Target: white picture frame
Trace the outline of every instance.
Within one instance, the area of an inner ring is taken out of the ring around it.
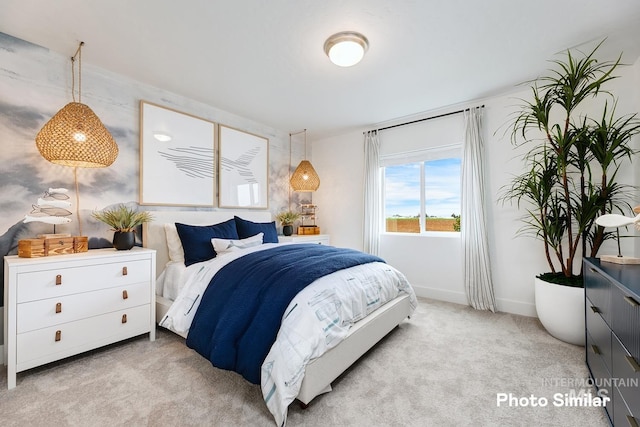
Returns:
[[[268,209],[269,166],[269,139],[223,125],[218,125],[219,135],[218,139],[219,145],[219,208],[230,208]]]
[[[197,206],[214,207],[216,199],[216,156],[215,145],[216,123],[195,116],[141,100],[140,105],[140,205]]]

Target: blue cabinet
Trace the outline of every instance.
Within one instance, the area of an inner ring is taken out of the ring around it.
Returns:
[[[640,265],[627,265],[602,262],[596,258],[585,258],[583,271],[585,287],[586,353],[586,362],[595,385],[599,392],[613,400],[604,408],[614,426],[640,426]]]

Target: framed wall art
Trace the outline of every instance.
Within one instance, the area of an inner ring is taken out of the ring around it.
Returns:
[[[225,208],[249,208],[264,209],[268,208],[268,167],[269,163],[268,152],[269,139],[219,124],[219,126],[219,206]]]
[[[204,206],[211,207],[215,205],[216,194],[215,123],[181,112],[144,101],[140,101],[140,205]]]

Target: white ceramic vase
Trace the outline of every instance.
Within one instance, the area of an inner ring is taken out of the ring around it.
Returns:
[[[549,283],[535,277],[535,301],[537,314],[540,321],[548,332],[556,338],[568,343],[583,346],[585,345],[585,311],[584,288],[580,288],[560,285]]]

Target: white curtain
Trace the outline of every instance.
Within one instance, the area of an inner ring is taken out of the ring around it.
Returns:
[[[381,183],[381,170],[379,161],[380,143],[378,136],[378,132],[376,130],[366,132],[364,138],[365,165],[364,172],[364,251],[374,255],[379,255],[379,243],[381,230],[382,218]]]
[[[463,269],[465,288],[469,305],[476,309],[489,310],[495,312],[495,300],[490,268],[490,263],[485,216],[484,185],[484,164],[482,130],[482,108],[474,108],[464,111],[465,125],[465,132],[462,165],[462,184],[461,235],[463,254]]]

